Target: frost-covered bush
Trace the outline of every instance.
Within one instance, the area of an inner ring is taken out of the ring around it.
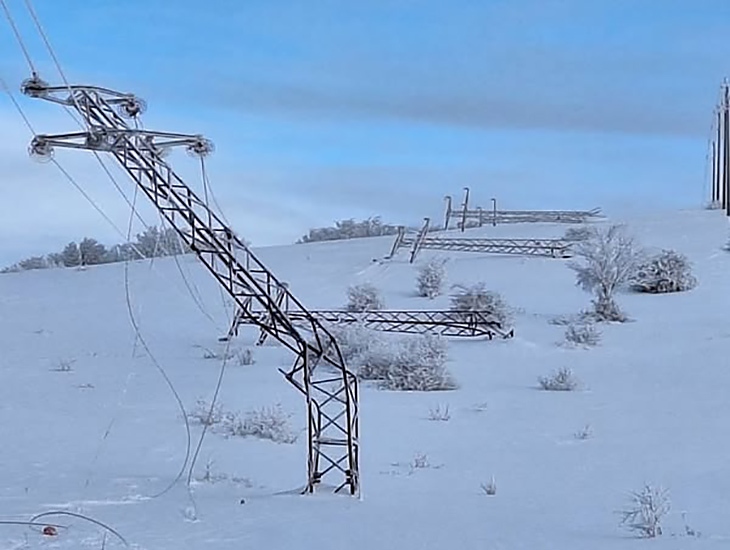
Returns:
[[[576,272],[576,284],[584,290],[595,295],[593,302],[594,314],[597,320],[625,322],[627,318],[615,302],[614,297],[616,291],[629,282],[641,258],[641,254],[633,238],[627,235],[622,225],[613,225],[604,230],[596,230],[589,239],[576,242],[572,249],[574,253],[583,262],[573,261],[567,265]]]
[[[249,348],[245,348],[236,352],[236,357],[238,364],[242,366],[246,366],[251,365],[255,363],[255,359],[254,359],[252,350]]]
[[[378,310],[383,309],[384,303],[379,290],[373,285],[369,283],[364,283],[356,285],[350,286],[347,291],[348,295],[348,302],[346,306],[348,311],[360,312]]]
[[[575,376],[569,368],[562,368],[547,377],[539,377],[538,381],[541,389],[548,391],[574,391],[580,386],[580,382]]]
[[[681,292],[694,288],[697,284],[697,280],[692,274],[692,267],[687,257],[673,250],[664,250],[638,265],[632,279],[632,288],[638,292],[659,293]]]
[[[580,226],[578,227],[571,227],[566,230],[562,240],[573,241],[584,241],[590,239],[594,234],[595,231],[593,227]]]
[[[430,335],[421,335],[396,338],[382,338],[373,343],[359,358],[358,375],[363,380],[375,380],[382,389],[405,391],[429,391],[450,390],[458,387],[453,377],[446,368],[447,352],[445,341],[439,337]]]
[[[341,324],[330,327],[329,331],[337,343],[344,360],[347,364],[355,362],[365,354],[374,344],[378,340],[378,335],[371,330],[358,323],[351,324]]]
[[[261,439],[267,439],[279,443],[294,443],[298,435],[292,430],[289,420],[291,415],[284,412],[279,404],[271,407],[264,407],[260,409],[246,412],[242,417],[237,413],[226,413],[223,421],[226,431],[232,436],[252,436]]]
[[[641,537],[653,538],[662,534],[661,524],[662,518],[670,511],[670,501],[668,491],[660,487],[656,488],[646,484],[641,491],[631,493],[629,507],[619,512],[622,517],[620,525],[632,531],[638,532]]]
[[[454,285],[455,292],[451,295],[451,311],[457,311],[480,312],[487,314],[494,321],[504,325],[509,323],[511,314],[508,306],[500,294],[487,289],[485,283],[481,282],[470,286]]]
[[[565,341],[571,344],[587,346],[591,347],[599,344],[601,339],[601,333],[593,323],[572,323],[567,326],[565,333]]]
[[[213,426],[222,422],[224,418],[224,413],[220,404],[215,404],[211,409],[211,405],[202,399],[198,399],[194,407],[187,414],[188,418],[197,422],[205,426]]]
[[[425,297],[432,299],[441,294],[446,277],[445,260],[438,258],[431,258],[429,261],[419,267],[417,278],[417,288],[419,296]]]
[[[248,411],[242,415],[238,412],[224,410],[221,404],[217,403],[211,408],[211,404],[200,398],[188,413],[189,418],[216,431],[228,436],[251,436],[263,439],[268,439],[278,443],[292,443],[296,441],[298,435],[291,428],[289,420],[291,415],[284,412],[280,405]]]

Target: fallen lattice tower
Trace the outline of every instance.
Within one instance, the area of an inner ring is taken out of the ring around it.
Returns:
[[[412,334],[433,334],[443,336],[473,338],[482,337],[490,340],[496,337],[509,338],[514,337],[514,329],[506,327],[492,319],[488,312],[479,311],[405,310],[384,310],[357,312],[338,310],[310,310],[311,314],[322,322],[335,325],[358,324],[370,329],[379,331]],[[251,317],[238,313],[234,319],[225,340],[237,335],[240,325],[252,324]],[[261,345],[270,335],[262,330],[256,345]],[[297,320],[295,314],[292,319]]]
[[[338,477],[333,486],[336,492],[346,489],[351,494],[359,494],[359,435],[357,378],[346,366],[336,341],[320,319],[305,308],[281,281],[250,251],[246,245],[170,166],[164,158],[165,151],[173,147],[182,147],[200,158],[202,174],[206,173],[204,159],[212,150],[212,144],[202,136],[150,131],[128,126],[128,119],[138,120],[145,104],[134,95],[91,86],[50,86],[35,76],[22,84],[23,93],[31,97],[47,100],[77,111],[86,126],[86,131],[54,135],[36,135],[30,146],[31,154],[42,159],[51,159],[55,147],[110,153],[118,163],[234,301],[242,317],[282,344],[297,356],[293,367],[283,375],[305,396],[308,413],[308,473],[306,491],[311,492],[327,477]]]
[[[410,248],[410,263],[414,262],[419,252],[424,249],[464,252],[536,256],[556,258],[567,258],[571,256],[571,247],[575,242],[562,239],[496,239],[452,237],[437,237],[429,236],[429,225],[430,221],[427,217],[423,226],[417,234],[408,234],[403,226],[399,228],[388,258],[394,257],[401,248]]]
[[[481,207],[469,208],[469,188],[465,188],[465,197],[463,203],[457,208],[453,207],[452,196],[445,196],[446,206],[444,220],[444,229],[448,229],[452,218],[458,219],[457,226],[463,230],[470,224],[480,227],[486,224],[496,225],[501,224],[532,223],[556,223],[579,224],[591,221],[599,217],[601,212],[599,208],[586,211],[574,210],[498,210],[496,199],[492,199],[492,208],[486,209]]]

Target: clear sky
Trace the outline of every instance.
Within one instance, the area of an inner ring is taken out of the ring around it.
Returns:
[[[312,226],[330,225],[335,219],[379,215],[391,223],[417,223],[425,215],[440,216],[445,193],[460,197],[463,186],[471,186],[474,205],[488,205],[492,196],[505,208],[688,208],[700,206],[707,196],[706,157],[718,87],[729,71],[730,3],[726,0],[298,0],[35,0],[34,5],[70,80],[135,92],[147,100],[146,128],[206,134],[218,148],[207,164],[217,197],[234,228],[257,245],[292,242]],[[0,217],[0,265],[28,255],[49,252],[88,234],[111,244],[121,239],[52,165],[40,165],[26,158],[30,135],[5,95],[0,100],[0,167],[3,213]],[[128,210],[89,153],[61,150],[55,155],[120,226],[125,227]],[[6,22],[0,18],[0,74],[15,90],[29,71]],[[8,0],[43,78],[58,84],[60,79],[20,0]],[[39,133],[77,129],[60,108],[17,95]],[[181,152],[170,158],[174,166],[197,184],[196,163]],[[154,224],[155,214],[145,210],[145,219]]]

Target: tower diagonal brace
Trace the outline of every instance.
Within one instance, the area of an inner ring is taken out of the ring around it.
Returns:
[[[127,119],[139,117],[145,105],[133,95],[91,86],[50,87],[35,77],[25,82],[22,89],[26,95],[47,100],[76,110],[87,123],[89,130],[81,133],[36,136],[30,146],[30,153],[43,156],[51,155],[55,146],[110,153],[233,300],[242,316],[297,355],[293,367],[282,374],[305,396],[308,414],[308,473],[306,491],[311,492],[326,478],[336,493],[343,490],[359,495],[359,447],[358,380],[346,365],[336,341],[324,325],[304,307],[282,282],[262,263],[208,205],[173,170],[161,155],[166,148],[181,146],[201,156],[212,151],[212,145],[201,136],[137,130],[128,126]]]

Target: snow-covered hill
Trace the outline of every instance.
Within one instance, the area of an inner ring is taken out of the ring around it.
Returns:
[[[154,496],[174,481],[186,452],[184,418],[166,382],[135,336],[128,315],[123,264],[0,275],[0,519],[23,520],[52,508],[87,514],[114,527],[132,546],[151,550],[341,548],[366,549],[619,549],[643,546],[672,549],[730,547],[730,280],[730,253],[722,251],[728,224],[719,212],[685,211],[627,222],[644,246],[674,248],[691,258],[700,286],[689,292],[672,295],[621,294],[619,300],[633,322],[603,327],[602,345],[591,350],[559,347],[565,328],[548,323],[553,316],[578,312],[591,298],[574,286],[574,276],[563,260],[449,253],[449,283],[485,282],[517,309],[514,340],[449,342],[449,367],[460,384],[459,390],[435,393],[384,392],[364,382],[361,389],[362,500],[325,494],[303,497],[292,492],[305,482],[306,437],[289,444],[208,433],[197,463],[194,482],[190,494],[183,479],[164,495]],[[169,376],[186,409],[212,396],[221,360],[205,356],[226,346],[216,340],[227,328],[231,305],[193,257],[182,257],[179,266],[171,259],[129,264],[129,297],[145,343]],[[430,302],[414,294],[415,268],[407,263],[407,252],[388,262],[377,261],[389,251],[391,237],[261,249],[258,254],[310,308],[341,307],[350,284],[368,281],[382,289],[388,308],[448,308],[448,296]],[[230,363],[219,400],[224,409],[244,411],[280,403],[296,430],[304,430],[304,402],[276,370],[290,365],[292,357],[278,346],[254,348],[255,365]],[[646,483],[668,487],[673,505],[661,537],[650,543],[619,528],[617,511],[625,506],[627,494]],[[50,538],[22,526],[0,526],[0,548],[102,548],[102,530],[83,521],[60,517],[53,520],[71,527]],[[506,237],[561,236],[566,226],[534,224],[470,230],[468,234]],[[580,392],[548,392],[537,390],[537,377],[568,366],[585,385]],[[256,334],[247,331],[231,344],[234,351],[251,346]],[[449,407],[450,421],[429,421],[429,409]],[[494,477],[498,491],[487,497],[480,486]],[[593,435],[583,440],[574,436],[588,424]],[[105,548],[123,547],[112,535]],[[193,444],[202,426],[192,423]],[[686,526],[702,534],[688,536]]]

